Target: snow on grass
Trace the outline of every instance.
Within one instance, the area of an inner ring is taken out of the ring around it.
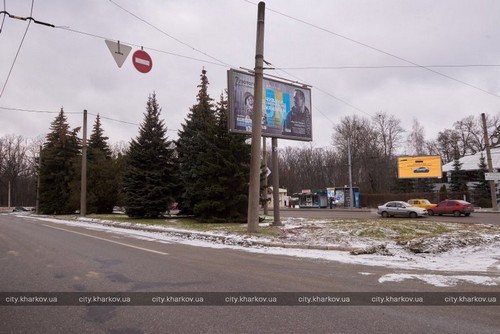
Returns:
[[[289,218],[280,228],[263,222],[260,227],[261,233],[257,234],[241,233],[242,229],[219,228],[211,229],[209,224],[204,231],[161,225],[148,225],[132,222],[122,222],[89,218],[65,219],[47,217],[29,216],[44,221],[115,233],[151,241],[166,243],[180,243],[199,247],[228,248],[258,253],[290,256],[369,266],[384,267],[395,272],[380,277],[379,283],[418,280],[439,287],[463,284],[500,285],[500,227],[477,224],[464,224],[440,223],[418,220],[357,219],[347,220],[312,220]],[[365,270],[361,275],[370,275],[369,270]]]

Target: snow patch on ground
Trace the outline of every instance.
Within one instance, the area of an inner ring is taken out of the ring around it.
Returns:
[[[384,267],[396,272],[380,277],[379,283],[400,282],[407,280],[418,280],[439,287],[447,287],[462,284],[473,284],[489,286],[500,286],[500,228],[483,225],[465,227],[460,224],[448,224],[449,232],[433,237],[425,237],[404,241],[388,238],[366,237],[362,235],[372,233],[376,235],[386,227],[372,228],[368,231],[356,224],[346,224],[343,220],[332,229],[332,221],[318,221],[310,222],[304,219],[291,218],[284,222],[284,226],[280,227],[282,234],[277,237],[266,237],[258,235],[238,234],[221,231],[203,232],[167,227],[84,218],[74,220],[35,216],[28,216],[39,220],[120,234],[145,240],[166,243],[180,243],[199,247],[228,248],[257,253],[291,256],[303,258],[316,259],[368,266]],[[360,272],[361,275],[373,275],[367,272]],[[383,231],[390,236],[392,231]],[[417,271],[420,273],[408,273],[408,271]]]

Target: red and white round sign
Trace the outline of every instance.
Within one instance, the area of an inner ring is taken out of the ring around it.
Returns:
[[[139,50],[133,53],[132,61],[134,66],[139,72],[144,73],[148,73],[152,68],[152,60],[148,53],[142,50]]]

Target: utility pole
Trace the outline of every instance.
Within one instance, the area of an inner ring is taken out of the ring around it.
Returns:
[[[86,215],[86,206],[87,184],[87,110],[84,110],[83,119],[83,133],[82,148],[81,181],[81,194],[80,213],[81,217]]]
[[[36,197],[35,213],[38,214],[40,214],[40,193],[41,179],[41,175],[42,155],[42,145],[40,145],[39,148],[38,168],[37,182]]]
[[[348,138],[347,137],[348,151],[348,158],[349,178],[349,198],[350,196],[349,203],[349,207],[352,208],[353,208],[353,197],[352,178],[352,171],[351,152],[351,145],[350,134]]]
[[[260,143],[262,130],[261,126],[262,116],[262,88],[263,74],[264,32],[265,3],[260,1],[258,5],[257,28],[255,66],[254,102],[253,110],[252,129],[251,159],[250,166],[249,198],[248,205],[247,228],[248,232],[253,233],[257,232],[257,228],[259,221],[259,208],[260,174]]]
[[[272,174],[273,196],[273,213],[274,217],[273,226],[281,226],[282,224],[280,218],[280,210],[279,187],[279,174],[278,170],[279,166],[278,159],[278,138],[273,136],[272,141]]]
[[[485,113],[481,113],[483,129],[486,151],[488,168],[488,172],[491,173],[493,172],[493,168],[491,155],[488,135],[486,123],[486,118]],[[496,190],[496,183],[493,179],[489,181],[491,200],[492,204],[492,208],[494,211],[498,211],[497,201]]]

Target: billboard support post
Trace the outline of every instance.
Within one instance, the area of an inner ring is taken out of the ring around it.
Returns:
[[[265,177],[262,181],[263,184],[261,186],[263,205],[263,212],[265,216],[267,216],[269,212],[268,199],[268,177]],[[266,137],[262,137],[262,168],[265,170],[267,167],[268,155],[267,150],[267,146]]]
[[[257,232],[257,228],[259,221],[259,205],[260,171],[260,156],[261,152],[260,145],[261,141],[262,101],[263,62],[264,46],[264,31],[265,3],[260,1],[258,5],[256,46],[255,65],[254,103],[253,109],[252,130],[251,159],[250,166],[250,177],[248,205],[247,226],[247,231],[251,233]]]
[[[279,187],[279,172],[278,149],[278,138],[274,137],[272,139],[272,167],[273,171],[272,175],[273,193],[273,210],[274,220],[272,225],[277,226],[281,226],[282,224],[280,218],[280,210]]]

